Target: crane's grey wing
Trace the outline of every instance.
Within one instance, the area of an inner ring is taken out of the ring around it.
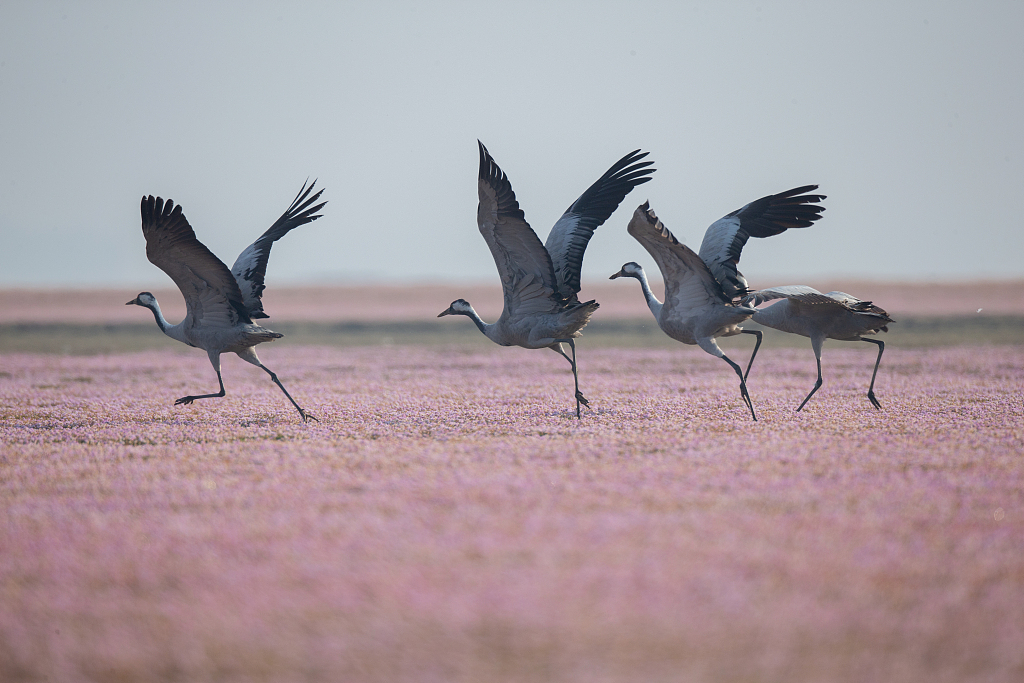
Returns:
[[[792,189],[786,192],[767,196],[750,203],[713,223],[706,231],[699,253],[729,297],[743,296],[748,293],[747,282],[737,267],[743,247],[750,237],[764,238],[782,233],[788,229],[808,227],[818,220],[825,209],[815,203],[825,200],[825,195],[804,194],[817,189],[818,185],[809,185]]]
[[[305,183],[293,202],[282,216],[259,238],[239,255],[232,267],[231,271],[241,291],[245,305],[251,318],[268,318],[263,309],[261,297],[265,287],[264,280],[270,253],[273,243],[295,228],[321,218],[318,212],[327,202],[311,206],[322,195],[322,189],[311,197],[309,195],[316,185],[315,181],[307,188]]]
[[[199,241],[181,210],[172,200],[165,201],[151,195],[142,199],[141,206],[142,228],[146,241],[147,259],[170,276],[184,296],[192,325],[202,322],[207,327],[232,327],[240,322],[251,323],[239,286],[227,266]]]
[[[637,208],[628,226],[628,231],[653,257],[660,269],[665,283],[665,310],[687,310],[710,304],[730,302],[708,267],[698,255],[685,245],[679,242],[649,207],[650,203],[646,202]]]
[[[559,296],[567,300],[575,300],[580,288],[581,269],[585,250],[596,229],[607,220],[633,188],[650,180],[655,168],[648,168],[654,162],[641,160],[649,154],[638,149],[625,156],[614,164],[569,207],[554,225],[547,238],[545,246],[550,255],[557,280]]]
[[[857,313],[860,313],[883,317],[890,322],[896,322],[889,317],[887,312],[883,309],[869,301],[865,301],[841,291],[833,291],[824,295],[832,298],[837,301],[841,302],[847,309]]]
[[[480,156],[478,187],[479,194],[478,227],[489,247],[496,264],[503,287],[505,304],[505,316],[519,316],[532,313],[555,312],[563,306],[557,295],[556,279],[549,254],[526,220],[507,177],[494,161],[482,143],[478,141]]]
[[[866,302],[854,296],[844,292],[838,291],[832,291],[824,295],[849,306],[854,306],[865,303],[869,304],[872,302]]]
[[[753,292],[744,299],[745,303],[755,307],[767,301],[784,298],[796,302],[801,306],[831,307],[845,309],[854,313],[871,315],[880,317],[892,322],[886,311],[875,305],[870,301],[865,301],[843,292],[835,291],[824,294],[813,288],[802,285],[792,285],[770,288]]]
[[[791,285],[764,289],[750,292],[743,299],[744,304],[756,307],[768,301],[785,298],[811,303],[826,304],[836,304],[835,300],[811,287],[802,285]]]

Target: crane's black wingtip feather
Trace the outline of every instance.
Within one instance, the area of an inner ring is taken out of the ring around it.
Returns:
[[[491,176],[491,165],[496,165],[484,144],[478,139],[479,159],[479,171],[478,175],[479,179],[486,179]]]
[[[490,155],[483,143],[478,140],[480,156],[479,181],[489,186],[495,193],[496,208],[498,215],[514,217],[525,221],[525,215],[520,208],[513,189],[507,176]]]
[[[776,197],[783,198],[807,193],[817,189],[819,186],[815,184],[808,185],[797,187],[775,195]]]
[[[623,157],[620,161],[637,161],[644,158],[650,154],[650,152],[644,152],[641,148],[637,148]]]
[[[141,202],[140,209],[143,226],[152,225],[157,218],[165,219],[183,217],[180,205],[176,205],[172,199],[164,200],[158,196],[149,195],[143,197]]]

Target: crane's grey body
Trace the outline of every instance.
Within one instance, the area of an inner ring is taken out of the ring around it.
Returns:
[[[142,305],[151,309],[161,330],[169,337],[190,346],[206,350],[210,353],[244,353],[260,343],[283,337],[282,334],[274,332],[255,323],[234,322],[217,307],[208,313],[198,307],[189,310],[185,319],[175,325],[171,325],[164,317],[156,298],[147,292],[139,294],[139,302],[129,302],[129,304]],[[210,297],[216,293],[208,287],[203,293]]]
[[[478,328],[490,339],[501,346],[517,346],[529,349],[550,348],[571,339],[581,336],[583,327],[588,323],[592,314],[599,306],[594,302],[586,302],[555,312],[545,312],[526,317],[509,315],[504,312],[495,323],[489,324],[479,321]]]
[[[176,400],[175,404],[189,404],[198,399],[225,396],[225,390],[221,374],[220,357],[223,353],[232,353],[267,372],[298,411],[303,420],[315,419],[297,404],[274,373],[259,361],[254,346],[284,336],[254,323],[251,318],[266,318],[261,299],[266,268],[272,243],[294,228],[320,218],[316,214],[326,203],[311,207],[323,190],[307,199],[316,182],[307,189],[305,185],[287,211],[255,242],[242,252],[231,271],[199,241],[181,210],[173,201],[151,196],[143,198],[141,206],[143,232],[147,239],[147,258],[167,273],[179,288],[186,302],[187,314],[182,322],[172,325],[166,320],[155,297],[150,292],[143,292],[127,304],[143,306],[151,310],[160,329],[169,337],[190,346],[206,350],[218,377],[220,392],[210,394],[185,396]]]
[[[577,418],[588,401],[579,389],[574,340],[600,305],[595,301],[580,302],[577,295],[580,289],[580,273],[585,249],[594,232],[611,214],[632,188],[650,180],[651,162],[640,162],[647,155],[637,150],[619,160],[569,207],[551,230],[546,244],[542,244],[526,220],[506,175],[497,165],[484,146],[478,141],[480,160],[478,183],[478,227],[491,252],[502,283],[504,302],[503,312],[495,323],[485,323],[467,301],[459,299],[439,315],[464,315],[471,318],[483,334],[499,345],[532,349],[549,348],[568,359],[574,375]],[[562,348],[563,343],[570,347],[571,357]]]
[[[741,396],[753,419],[757,419],[739,366],[726,356],[715,340],[716,336],[729,336],[744,332],[738,325],[754,313],[753,309],[735,305],[726,296],[706,265],[697,254],[678,241],[649,208],[646,202],[635,211],[628,230],[654,258],[662,272],[665,283],[665,303],[659,301],[650,288],[646,274],[641,266],[634,262],[625,263],[621,270],[609,278],[632,277],[639,280],[646,301],[659,326],[669,337],[686,344],[699,346],[708,353],[725,361],[739,374]]]
[[[685,344],[700,346],[716,357],[723,357],[723,353],[714,338],[737,335],[744,331],[738,325],[752,316],[754,309],[736,305],[715,297],[701,295],[700,290],[684,292],[680,289],[680,279],[674,279],[671,286],[666,278],[666,303],[659,301],[651,289],[645,271],[636,263],[625,264],[622,271],[611,278],[626,276],[637,278],[640,282],[645,299],[660,328],[670,337]],[[699,279],[707,274],[697,272],[692,275],[702,287],[706,284]],[[684,250],[686,245],[679,244]]]
[[[752,317],[753,321],[764,326],[810,338],[816,360],[818,377],[815,385],[796,410],[801,410],[822,384],[820,354],[826,339],[846,341],[864,341],[878,346],[878,353],[867,395],[874,408],[882,408],[873,391],[878,368],[884,349],[884,341],[862,337],[888,331],[887,324],[895,322],[884,310],[869,301],[863,301],[847,293],[835,291],[824,294],[810,287],[802,285],[790,285],[761,290],[748,295],[744,301],[754,306],[775,299],[783,299],[765,309],[758,309]]]
[[[646,301],[660,328],[670,337],[685,344],[698,345],[706,352],[727,362],[739,376],[741,396],[756,422],[756,415],[746,386],[744,372],[719,347],[715,338],[747,333],[758,338],[750,360],[751,364],[761,341],[761,332],[744,330],[739,324],[755,315],[756,310],[739,302],[737,298],[747,292],[747,283],[736,267],[743,246],[749,237],[764,237],[778,234],[789,228],[807,227],[819,218],[824,208],[811,203],[822,200],[825,196],[801,194],[817,187],[805,186],[775,195],[770,195],[753,202],[713,223],[706,232],[699,255],[677,240],[658,218],[646,202],[635,211],[627,230],[653,257],[662,273],[665,284],[665,303],[660,302],[651,290],[643,268],[634,262],[626,263],[611,279],[630,276],[639,280]]]

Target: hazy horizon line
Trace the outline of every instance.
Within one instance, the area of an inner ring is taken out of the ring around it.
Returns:
[[[401,288],[431,286],[463,286],[472,287],[487,286],[500,287],[500,282],[491,278],[433,278],[413,277],[400,279],[344,277],[345,278],[299,279],[273,283],[267,286],[275,290],[317,288],[354,288],[372,286]],[[774,282],[763,287],[780,286],[784,284],[801,284],[814,281],[867,283],[912,286],[972,284],[976,285],[989,283],[1003,285],[1010,283],[1024,283],[1024,276],[1012,276],[1003,278],[987,277],[907,277],[901,278],[846,274],[795,277],[785,275],[758,277],[758,282]],[[16,292],[37,291],[41,292],[135,290],[143,291],[147,289],[166,290],[176,289],[173,282],[156,283],[151,282],[134,281],[130,282],[89,283],[80,285],[58,284],[0,284],[0,292]],[[581,291],[608,282],[600,278],[583,278]],[[662,277],[653,276],[651,282],[662,282]],[[756,288],[757,282],[750,282]]]

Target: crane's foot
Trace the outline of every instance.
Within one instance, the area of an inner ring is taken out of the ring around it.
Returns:
[[[741,386],[741,393],[745,403],[751,413],[752,419],[754,421],[758,421],[753,407],[752,402],[745,388],[745,386]]]
[[[815,384],[811,391],[805,398],[795,411],[800,412],[819,388],[822,386],[822,381],[819,379]]]
[[[174,405],[188,405],[192,404],[197,397],[193,396],[186,396],[178,399],[174,402]]]
[[[577,390],[575,396],[577,402],[576,406],[577,420],[581,419],[581,412],[580,407],[581,405],[587,407],[589,410],[589,402],[582,393],[581,391]]]
[[[876,398],[873,391],[869,389],[867,396],[870,401],[875,408],[881,410],[881,406],[879,402]]]
[[[304,409],[298,408],[299,412],[302,418],[304,423],[312,420],[319,423],[318,418],[308,413]]]

